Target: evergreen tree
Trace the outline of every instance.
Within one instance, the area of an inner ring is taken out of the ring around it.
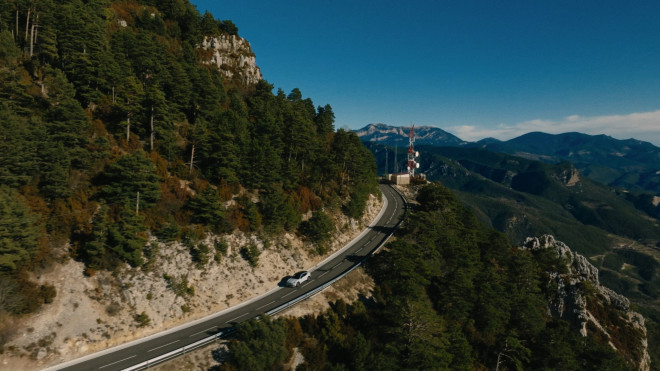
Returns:
[[[260,196],[261,201],[259,205],[260,211],[264,222],[270,230],[274,232],[281,229],[292,230],[296,228],[300,222],[300,216],[295,210],[292,199],[285,194],[280,185],[270,185]]]
[[[15,190],[0,184],[0,272],[14,272],[20,264],[28,262],[37,250],[39,242],[39,237],[41,228],[38,223],[39,217],[31,212],[27,206],[24,200]]]
[[[214,229],[219,232],[227,232],[231,229],[225,217],[225,211],[217,191],[216,189],[209,187],[198,193],[194,198],[190,200],[188,206],[192,213],[191,220],[196,223],[213,226]]]
[[[9,66],[15,65],[20,57],[21,53],[20,49],[15,45],[13,36],[9,30],[4,30],[0,32],[0,65]]]
[[[146,227],[143,226],[141,217],[136,215],[130,204],[121,209],[120,215],[113,223],[109,225],[107,231],[106,246],[114,256],[134,267],[142,265],[143,261],[142,256],[143,249],[147,241],[146,234]]]
[[[101,180],[103,184],[101,195],[108,203],[123,205],[125,204],[136,205],[139,191],[139,207],[148,207],[154,205],[156,201],[160,198],[160,192],[159,179],[154,165],[145,155],[143,151],[139,151],[134,154],[120,157],[117,161],[109,165],[106,170],[101,176]]]
[[[0,107],[0,184],[3,184],[15,187],[28,183],[32,177],[38,174],[40,166],[39,151],[41,147],[41,142],[45,136],[44,126],[42,122],[36,117],[28,119],[14,114],[12,109],[3,104]]]
[[[317,109],[317,113],[314,119],[314,122],[316,126],[317,133],[322,137],[334,132],[334,126],[335,116],[331,106],[328,104],[323,107],[319,106]]]
[[[230,342],[229,347],[232,357],[230,361],[236,369],[253,371],[262,370],[270,370],[278,368],[286,361],[288,354],[287,350],[284,345],[286,338],[286,326],[283,319],[272,320],[267,317],[265,317],[260,320],[254,320],[241,323],[238,327],[236,333],[236,341]]]

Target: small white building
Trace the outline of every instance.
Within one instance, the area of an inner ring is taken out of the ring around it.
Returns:
[[[406,172],[407,173],[387,174],[387,179],[394,184],[399,185],[409,185],[410,183],[410,174]]]

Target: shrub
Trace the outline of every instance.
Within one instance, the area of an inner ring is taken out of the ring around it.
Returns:
[[[258,261],[260,253],[259,249],[258,248],[255,244],[250,244],[249,246],[245,246],[240,249],[240,253],[243,258],[249,262],[250,266],[254,268],[258,265]]]
[[[173,290],[174,293],[178,296],[183,296],[181,297],[190,296],[194,296],[195,292],[194,287],[190,286],[189,285],[188,281],[186,276],[182,276],[177,279],[169,275],[164,273],[163,277],[167,283],[169,288]]]
[[[203,243],[200,243],[190,248],[190,253],[192,260],[200,270],[208,261],[209,259],[209,246]]]
[[[48,304],[52,303],[57,294],[57,292],[54,286],[49,284],[45,284],[40,287],[41,293],[41,295],[43,298],[44,303]]]
[[[143,312],[139,314],[134,317],[135,321],[138,323],[138,327],[144,327],[149,325],[150,323],[150,318],[147,313],[143,311]]]
[[[120,304],[116,302],[112,302],[111,304],[107,305],[105,309],[107,314],[111,316],[116,316],[114,315],[118,314],[121,309],[121,305]]]
[[[222,256],[227,254],[228,248],[227,242],[223,239],[219,239],[214,242],[215,255],[214,253],[214,260],[219,263],[221,260]]]
[[[227,242],[223,239],[219,239],[214,242],[214,247],[217,253],[224,255],[226,254],[228,250],[228,246]]]
[[[181,231],[178,225],[174,222],[166,222],[168,223],[161,224],[158,228],[155,233],[157,237],[161,240],[165,242],[170,242],[174,241],[178,239]]]

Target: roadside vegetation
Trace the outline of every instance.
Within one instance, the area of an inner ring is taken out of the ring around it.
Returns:
[[[220,367],[226,370],[257,370],[278,369],[297,349],[305,359],[298,370],[344,369],[351,370],[369,369],[388,370],[411,369],[503,369],[622,370],[635,369],[632,364],[614,351],[605,341],[582,336],[565,321],[549,317],[546,306],[553,290],[545,285],[544,272],[560,268],[562,262],[549,251],[533,253],[511,247],[504,235],[482,226],[449,190],[436,183],[420,189],[418,200],[420,205],[410,216],[395,240],[367,263],[368,270],[377,284],[372,299],[347,303],[337,300],[325,313],[298,318],[252,321],[239,325],[236,338],[229,344],[230,362]]]
[[[216,20],[210,13],[200,14],[188,0],[156,1],[143,0],[119,1],[10,1],[0,8],[0,206],[0,312],[15,315],[33,312],[56,295],[51,285],[38,286],[29,280],[30,273],[68,256],[86,263],[88,276],[100,270],[117,271],[126,265],[150,270],[156,246],[146,244],[151,235],[165,242],[180,241],[188,246],[192,259],[202,268],[212,257],[218,261],[228,248],[221,243],[213,247],[200,243],[208,233],[220,235],[239,230],[268,236],[288,232],[305,234],[313,248],[327,239],[328,226],[321,209],[344,212],[355,219],[362,215],[368,194],[378,193],[374,158],[353,132],[334,128],[334,116],[331,105],[316,105],[297,88],[286,94],[264,80],[249,86],[223,75],[219,68],[205,62],[209,52],[198,47],[205,38],[238,34],[238,28],[229,20]],[[249,247],[244,255],[252,265],[258,264],[258,253]]]

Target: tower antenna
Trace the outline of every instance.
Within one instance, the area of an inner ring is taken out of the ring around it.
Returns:
[[[408,172],[411,178],[414,177],[415,168],[419,168],[419,163],[414,159],[419,156],[419,153],[414,150],[414,142],[415,138],[414,131],[414,125],[412,125],[409,133],[409,137],[408,160]]]
[[[395,145],[394,163],[394,173],[398,173],[397,155],[398,151],[398,146]]]
[[[385,168],[385,175],[389,174],[389,152],[387,146],[385,146],[385,153],[386,161]]]

